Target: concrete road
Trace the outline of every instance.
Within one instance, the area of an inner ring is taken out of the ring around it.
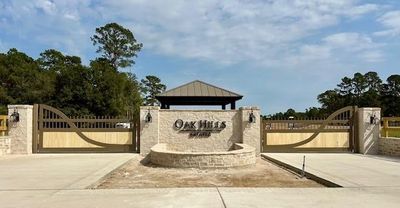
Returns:
[[[65,190],[56,192],[44,191],[17,191],[12,193],[6,192],[4,196],[0,191],[0,207],[5,208],[20,207],[71,208],[88,208],[90,207],[103,208],[136,207],[134,208],[149,207],[159,208],[166,207],[194,207],[219,208],[224,207],[218,192],[215,188],[187,188],[183,189],[123,189],[101,190]]]
[[[344,187],[400,187],[400,158],[391,158],[383,156],[372,156],[357,154],[324,154],[311,153],[307,154],[289,153],[263,153],[263,155],[301,169],[304,154],[306,157],[306,172],[310,173],[330,181]]]
[[[139,156],[136,154],[33,154],[35,155],[17,156],[4,156],[0,157],[0,190],[25,190],[32,189],[36,190],[57,189],[83,189],[95,182],[108,173],[126,162],[130,159]]]
[[[131,189],[93,190],[85,188],[128,160],[139,155],[131,154],[77,154],[71,155],[61,154],[57,155],[43,155],[0,157],[0,208],[17,207],[100,207],[114,208],[123,207],[219,207],[312,207],[399,207],[400,201],[400,188],[395,180],[389,187],[387,181],[395,179],[398,181],[398,172],[387,172],[379,177],[388,177],[374,182],[374,186],[361,183],[365,179],[357,179],[353,182],[353,174],[348,173],[339,175],[334,172],[330,174],[331,169],[321,170],[327,176],[332,175],[344,182],[351,182],[354,188],[221,188],[179,188],[157,189]],[[363,157],[356,155],[351,156],[339,155],[324,155],[313,159],[328,162],[324,157],[330,158],[330,164],[340,166],[333,169],[338,170],[344,170],[348,168],[347,162],[332,163],[332,161],[353,160],[363,167],[358,172],[362,178],[370,176],[363,171],[383,166],[386,170],[378,172],[397,171],[396,167],[400,164],[397,160],[391,161],[387,158],[379,158]],[[310,162],[308,169],[316,167],[317,162]],[[369,160],[378,167],[365,168],[371,165]],[[356,173],[356,169],[348,171]],[[287,157],[281,154],[282,159]],[[306,156],[311,159],[315,156]]]
[[[68,208],[86,208],[90,207],[103,208],[116,208],[129,207],[142,208],[152,207],[156,208],[167,207],[186,207],[195,208],[199,207],[212,208],[221,208],[225,207],[232,208],[257,207],[293,207],[297,208],[324,207],[375,207],[398,208],[400,201],[400,188],[394,188],[387,187],[383,188],[218,188],[187,188],[165,189],[138,189],[90,190],[63,190],[55,192],[40,190],[34,190],[6,192],[0,192],[0,207],[4,208],[19,207]]]

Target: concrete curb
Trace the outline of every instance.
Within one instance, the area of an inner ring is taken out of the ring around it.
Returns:
[[[305,177],[323,185],[332,188],[338,188],[343,187],[338,184],[337,184],[313,174],[306,171],[305,172]],[[260,156],[271,162],[279,166],[283,167],[292,171],[300,175],[301,175],[302,171],[301,169],[283,162],[268,156],[263,154]]]
[[[116,166],[114,166],[101,170],[102,173],[106,173],[101,177],[99,178],[85,187],[85,189],[95,189],[100,185],[103,180],[107,178],[113,173],[129,162],[135,158],[131,158],[121,164],[115,167]]]

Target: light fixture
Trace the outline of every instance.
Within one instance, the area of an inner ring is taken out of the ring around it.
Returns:
[[[256,123],[256,118],[252,110],[249,116],[249,123]]]
[[[374,113],[371,117],[370,115],[370,125],[377,124],[378,122],[377,121],[379,120]]]
[[[145,122],[147,123],[151,123],[152,121],[152,117],[150,113],[150,110],[148,110],[148,112],[145,118]]]
[[[19,122],[20,118],[19,114],[15,108],[14,111],[10,116],[10,118],[9,118],[11,122]]]

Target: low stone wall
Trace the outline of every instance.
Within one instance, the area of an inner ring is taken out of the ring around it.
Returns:
[[[168,144],[171,150],[175,150],[179,152],[222,152],[227,151],[236,143],[246,144],[256,148],[257,157],[260,153],[260,148],[261,144],[260,135],[260,109],[257,107],[242,107],[238,110],[206,110],[164,109],[154,106],[142,106],[140,109],[140,136],[141,140],[140,145],[140,154],[146,156],[150,151],[153,146],[160,143],[164,143]],[[256,118],[254,123],[249,123],[249,118],[252,113]],[[150,114],[151,116],[151,122],[146,122],[145,117]],[[179,128],[176,125],[178,121],[183,122]],[[204,126],[206,121],[207,127]]]
[[[379,154],[391,156],[400,156],[400,138],[392,138],[388,137],[390,138],[380,138],[379,141]]]
[[[223,152],[182,152],[172,151],[168,149],[168,144],[161,143],[156,145],[151,148],[150,157],[150,161],[154,164],[166,167],[189,168],[223,168],[243,166],[255,164],[256,160],[256,150],[255,148],[245,144],[234,144],[234,150]]]
[[[0,136],[0,156],[2,155],[6,155],[11,154],[11,141],[9,137],[7,136]]]

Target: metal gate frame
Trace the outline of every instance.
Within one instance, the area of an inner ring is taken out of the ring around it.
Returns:
[[[106,116],[95,117],[93,116],[69,117],[59,110],[53,107],[43,104],[35,104],[33,108],[33,136],[32,147],[33,153],[69,153],[86,152],[90,153],[97,152],[138,152],[139,129],[140,125],[131,118],[127,117],[123,118],[119,118]],[[83,140],[99,147],[75,148],[66,147],[64,148],[43,148],[43,132],[74,132]],[[132,132],[132,144],[116,144],[99,142],[87,136],[82,132]],[[130,123],[130,128],[117,128],[116,123]]]
[[[347,106],[336,111],[325,119],[298,120],[284,119],[275,120],[263,119],[261,123],[261,135],[262,151],[265,152],[341,152],[345,151],[352,152],[359,152],[359,142],[357,138],[358,130],[357,124],[358,120],[358,106]],[[349,148],[345,150],[341,149],[315,148],[295,148],[313,141],[322,132],[349,132]],[[299,142],[288,144],[267,146],[266,143],[268,133],[313,133],[311,136]],[[274,128],[273,126],[288,126],[285,128]]]

